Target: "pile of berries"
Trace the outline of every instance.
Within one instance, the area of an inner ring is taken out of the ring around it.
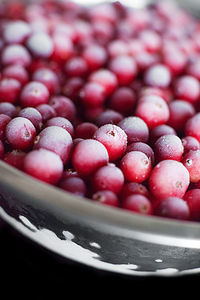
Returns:
[[[45,0],[27,5],[17,0],[8,3],[0,3],[0,159],[18,169],[42,181],[59,187],[65,191],[108,205],[122,208],[137,213],[178,219],[200,221],[200,21],[171,2],[162,1],[153,6],[139,10],[124,7],[120,2],[100,4],[86,8],[68,0]]]

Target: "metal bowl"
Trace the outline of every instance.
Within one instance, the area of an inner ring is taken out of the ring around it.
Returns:
[[[171,276],[195,273],[200,272],[200,224],[195,222],[169,220],[153,216],[145,216],[134,214],[115,208],[105,207],[88,200],[83,199],[36,180],[0,161],[0,216],[12,226],[28,238],[40,245],[66,258],[98,269],[132,275],[148,275]],[[199,0],[191,0],[187,2],[182,0],[180,4],[197,13],[200,9]],[[153,1],[133,1],[125,1],[135,6],[144,5]]]

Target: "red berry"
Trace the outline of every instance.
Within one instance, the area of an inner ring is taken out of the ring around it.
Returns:
[[[125,41],[118,39],[120,40],[114,40],[109,43],[108,48],[108,52],[111,58],[117,57],[123,55],[127,55],[129,51],[130,53],[129,46]]]
[[[31,56],[27,49],[24,46],[16,44],[17,45],[12,45],[6,46],[2,52],[1,59],[2,64],[5,65],[11,65],[15,64],[20,65],[24,67],[28,67],[31,63]]]
[[[96,170],[102,166],[107,164],[109,159],[107,150],[106,149],[103,144],[95,140],[90,139],[86,139],[78,143],[75,147],[72,157],[72,162],[73,166],[78,173],[82,176],[89,176],[93,174]]]
[[[149,179],[149,187],[151,192],[153,196],[159,199],[163,199],[169,197],[175,197],[182,198],[184,195],[189,185],[189,173],[182,163],[172,160],[164,160],[157,164],[152,171],[150,176]]]
[[[142,195],[138,194],[134,194],[129,196],[123,200],[122,205],[123,208],[132,212],[147,215],[151,215],[153,211],[151,201],[150,203],[149,199]]]
[[[56,112],[58,117],[63,117],[69,119],[70,121],[74,120],[76,113],[76,108],[74,104],[69,98],[62,96],[53,96],[49,102],[49,106],[50,104],[54,109]]]
[[[63,169],[63,164],[59,156],[57,155],[53,152],[43,149],[38,149],[40,150],[35,150],[28,153],[25,158],[24,161],[24,170],[27,174],[47,183],[54,184],[56,184],[60,179],[62,175]]]
[[[67,75],[67,76],[78,77],[84,77],[88,72],[88,66],[86,62],[83,58],[79,57],[72,57],[70,60],[69,59],[65,65],[65,71]]]
[[[59,184],[59,187],[64,190],[73,194],[84,197],[86,193],[86,186],[84,180],[79,177],[67,177],[69,178],[62,179]]]
[[[19,112],[18,116],[21,117],[29,119],[37,130],[40,130],[42,127],[42,116],[38,110],[34,108],[30,107],[28,107],[23,109]]]
[[[121,122],[119,122],[118,126],[122,128],[125,132],[127,134],[128,140],[129,143],[134,142],[145,142],[148,140],[149,136],[149,130],[146,124],[141,118],[137,117],[126,117],[128,118],[124,118]]]
[[[186,167],[190,175],[190,182],[196,182],[200,181],[200,151],[198,150],[194,151],[192,150],[185,154],[182,160],[183,165]]]
[[[47,104],[42,104],[36,107],[36,108],[40,113],[42,117],[43,122],[45,122],[50,119],[54,117],[56,117],[56,112],[53,107]]]
[[[190,136],[187,136],[182,139],[182,143],[184,148],[184,154],[190,151],[191,150],[195,151],[196,150],[200,150],[200,143],[195,138]]]
[[[4,68],[2,73],[4,78],[14,79],[18,81],[23,85],[27,83],[29,80],[29,75],[26,69],[22,66],[17,64],[12,64],[14,65],[10,65]]]
[[[110,205],[108,206],[117,207],[119,206],[119,201],[116,195],[116,194],[111,191],[102,190],[97,192],[92,195],[92,200],[93,200],[101,204]]]
[[[167,159],[180,161],[182,157],[184,149],[180,138],[175,135],[164,135],[157,139],[157,140],[155,143],[154,148],[155,154],[157,161],[166,160],[168,160]]]
[[[24,160],[24,159],[26,155],[26,153],[19,150],[14,150],[10,152],[8,152],[4,155],[4,159],[3,160],[8,164],[20,170],[23,170]]]
[[[107,58],[107,54],[106,50],[102,47],[98,45],[92,44],[85,48],[82,55],[88,66],[90,70],[95,70],[99,68],[104,66],[106,62]]]
[[[62,89],[62,92],[64,96],[68,97],[74,101],[75,103],[79,98],[80,92],[84,84],[84,80],[82,78],[78,77],[73,77],[68,79]]]
[[[0,159],[4,158],[3,157],[4,151],[4,146],[1,140],[0,141]]]
[[[105,96],[105,91],[103,86],[97,83],[93,82],[90,82],[86,84],[85,85],[81,91],[80,94],[84,106],[89,107],[98,107],[102,105],[103,105],[104,102],[106,97]]]
[[[152,129],[151,128],[150,135],[150,140],[153,145],[158,139],[159,138],[162,136],[167,135],[176,135],[176,134],[175,130],[171,127],[167,125],[161,125],[157,126]]]
[[[112,95],[109,104],[110,108],[119,112],[126,115],[132,113],[134,109],[136,101],[136,96],[133,90],[128,87],[120,87],[122,88],[118,88]]]
[[[160,204],[156,207],[155,212],[156,215],[167,218],[177,219],[184,220],[188,220],[190,216],[190,213],[189,208],[187,202],[179,198],[175,197],[168,197],[160,202]]]
[[[59,155],[62,160],[64,164],[68,161],[70,157],[73,144],[72,141],[71,135],[64,129],[60,127],[56,126],[51,126],[42,130],[35,140],[35,149],[39,149],[41,148],[54,152],[58,155]]]
[[[5,135],[5,130],[7,125],[11,120],[12,119],[8,116],[4,114],[0,114],[0,139],[3,140]]]
[[[106,148],[108,152],[110,161],[114,161],[118,159],[125,153],[127,145],[127,136],[125,132],[119,127],[115,125],[111,124],[107,124],[105,125],[100,127],[95,133],[93,137],[95,139],[102,143]]]
[[[97,191],[102,190],[109,190],[117,194],[120,192],[123,186],[124,182],[124,176],[121,170],[114,165],[110,165],[104,166],[98,169],[94,174],[92,178],[92,183],[93,189]]]
[[[112,59],[109,65],[110,70],[115,74],[118,80],[119,85],[127,85],[131,83],[134,79],[137,73],[137,68],[134,59],[128,56],[119,56],[117,57]]]
[[[94,121],[98,126],[102,126],[108,124],[115,124],[115,125],[119,123],[123,118],[122,114],[116,111],[109,109],[108,109],[98,114],[94,120]]]
[[[189,207],[190,212],[190,216],[191,220],[198,221],[200,220],[200,189],[193,189],[191,190],[190,190],[185,194],[184,199]]]
[[[11,103],[7,102],[4,102],[0,103],[0,114],[4,114],[12,118],[16,116],[17,114],[17,108]]]
[[[52,55],[54,48],[53,42],[49,35],[44,32],[36,32],[31,35],[27,41],[26,45],[33,54],[33,55],[37,57],[48,58]]]
[[[9,122],[6,128],[5,135],[6,133],[6,138],[8,142],[14,149],[25,150],[26,150],[32,147],[36,135],[36,131],[35,128],[32,123],[28,119],[21,117],[16,117]]]
[[[194,77],[188,75],[187,77],[186,75],[181,77],[176,81],[176,82],[174,90],[175,96],[179,99],[181,99],[187,101],[191,103],[196,103],[194,102],[198,101],[200,94],[200,86],[198,80]]]
[[[52,40],[53,44],[53,51],[52,58],[54,61],[61,62],[61,63],[64,62],[72,56],[73,52],[73,45],[72,41],[63,34],[59,34],[61,33],[54,35]]]
[[[144,80],[147,85],[155,87],[163,88],[167,88],[169,85],[171,81],[171,75],[169,69],[164,65],[158,64],[149,68],[146,72],[144,76]]]
[[[46,127],[53,126],[57,126],[62,128],[69,132],[69,133],[72,137],[74,134],[74,128],[72,124],[68,119],[61,117],[54,117],[50,119],[46,122]]]
[[[41,104],[45,104],[48,102],[49,98],[49,92],[45,85],[39,82],[33,81],[28,83],[27,83],[22,90],[20,100],[20,104],[24,107],[35,107]]]
[[[143,152],[137,151],[131,151],[126,154],[122,159],[120,165],[120,167],[126,179],[129,181],[140,183],[144,182],[149,176],[151,171],[151,162],[148,158]]]
[[[177,101],[174,101],[169,104],[169,110],[170,114],[168,122],[168,124],[178,131],[182,131],[186,122],[190,118],[195,114],[195,110],[193,106],[189,103],[185,101],[179,100],[175,100]]]
[[[195,138],[200,142],[200,134],[199,130],[200,126],[200,113],[198,113],[193,116],[193,117],[188,120],[185,126],[185,136],[191,136]]]
[[[109,95],[113,93],[117,86],[117,78],[114,73],[108,70],[104,69],[100,69],[92,73],[89,78],[90,81],[93,82],[97,83],[103,86],[105,90],[106,95]]]
[[[91,139],[96,131],[98,130],[98,128],[95,124],[87,122],[84,122],[80,124],[76,127],[75,134],[76,138],[89,139]]]
[[[6,42],[7,43],[14,44],[23,43],[30,34],[31,32],[31,28],[29,24],[23,21],[22,21],[18,20],[20,21],[15,21],[8,23],[7,27],[6,25],[3,34],[4,39]]]
[[[7,102],[14,103],[18,100],[19,94],[21,90],[21,86],[20,82],[14,79],[5,79],[7,78],[0,80],[0,102]]]
[[[144,120],[148,127],[151,129],[159,125],[165,124],[168,121],[169,117],[169,110],[167,105],[165,101],[161,98],[157,96],[146,96],[142,98],[142,100],[138,103],[135,114],[139,117]]]
[[[151,147],[147,144],[142,142],[135,142],[137,143],[132,143],[128,145],[127,150],[126,152],[137,151],[143,152],[151,161],[152,165],[154,164],[155,160],[154,152]]]
[[[147,188],[142,184],[134,182],[130,182],[128,183],[127,183],[123,186],[121,194],[121,198],[124,199],[134,194],[139,194],[147,197],[148,199],[149,193],[149,192]]]
[[[48,68],[40,68],[34,72],[32,78],[35,82],[36,81],[40,82],[46,86],[49,91],[50,94],[54,94],[58,92],[59,88],[59,85],[58,78],[55,72]]]

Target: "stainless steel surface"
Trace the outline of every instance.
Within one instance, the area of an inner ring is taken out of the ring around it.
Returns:
[[[197,271],[199,271],[200,263],[198,259],[200,248],[200,224],[195,222],[179,221],[164,219],[152,216],[144,216],[135,214],[117,209],[102,206],[87,200],[80,198],[56,188],[40,182],[32,178],[0,161],[0,206],[1,204],[0,214],[4,219],[24,234],[38,243],[68,258],[93,266],[107,270],[137,275],[162,274],[162,272],[155,272],[157,265],[159,270],[170,269],[173,271],[169,274],[184,274],[185,270],[189,270],[191,266]],[[185,7],[192,10],[196,15],[200,10],[200,4],[197,0],[183,1],[177,1]],[[73,256],[73,251],[69,252],[71,245],[69,235],[75,236],[75,244],[90,252],[84,252],[83,256],[79,253],[80,248],[76,248],[77,254]],[[151,1],[133,0],[127,1],[125,3],[136,8],[153,2]],[[63,232],[68,232],[68,246],[63,244]],[[135,271],[135,265],[143,265],[142,271]],[[91,243],[96,243],[95,251],[91,251]],[[87,6],[90,1],[76,1]],[[86,259],[90,254],[95,256],[91,259]],[[116,265],[126,265],[126,267],[116,267]],[[154,257],[154,263],[149,261]],[[95,257],[98,252],[99,258]]]

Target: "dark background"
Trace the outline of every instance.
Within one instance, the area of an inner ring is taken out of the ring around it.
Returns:
[[[0,252],[1,256],[0,265],[0,273],[1,277],[0,284],[0,295],[6,290],[6,297],[0,297],[0,299],[32,299],[36,300],[53,299],[66,299],[71,298],[77,295],[82,298],[89,297],[96,298],[97,295],[104,298],[108,299],[108,291],[114,300],[114,293],[119,296],[118,291],[128,295],[128,298],[133,299],[139,298],[146,296],[144,299],[149,299],[152,294],[154,298],[161,299],[168,294],[173,300],[176,292],[179,300],[181,293],[190,295],[190,300],[193,292],[197,291],[195,298],[199,299],[200,275],[196,275],[180,277],[132,277],[96,270],[61,258],[36,245],[23,237],[11,227],[0,220]],[[121,298],[126,300],[126,297]]]

